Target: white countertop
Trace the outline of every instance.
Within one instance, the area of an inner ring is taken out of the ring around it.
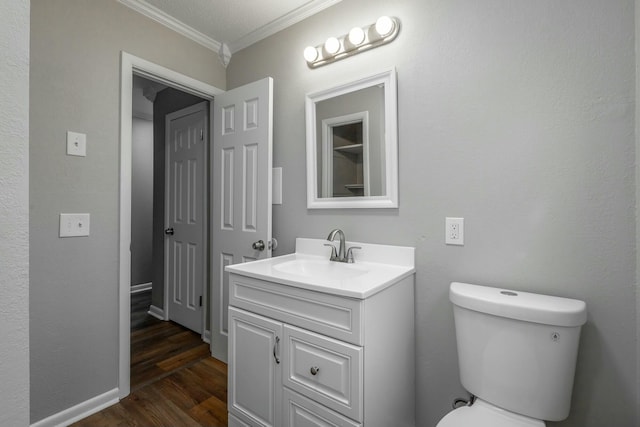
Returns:
[[[414,256],[415,248],[352,242],[347,242],[346,248],[361,245],[362,249],[354,250],[355,263],[349,264],[329,261],[331,249],[325,246],[327,240],[297,238],[296,243],[296,253],[241,264],[229,265],[224,269],[228,272],[300,288],[331,294],[360,299],[364,299],[381,291],[415,272]],[[286,267],[298,261],[329,270],[329,278],[310,274],[297,274]],[[341,270],[354,277],[339,278]],[[330,270],[338,270],[332,274]]]

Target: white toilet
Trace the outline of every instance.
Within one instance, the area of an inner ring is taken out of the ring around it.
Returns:
[[[586,305],[583,301],[455,282],[450,285],[450,299],[454,307],[454,311],[461,382],[465,389],[475,396],[475,401],[470,405],[458,408],[449,413],[438,423],[437,427],[545,427],[544,420],[559,421],[566,418],[569,412],[581,326],[586,322]]]

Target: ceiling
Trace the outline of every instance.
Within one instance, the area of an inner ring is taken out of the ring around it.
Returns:
[[[246,47],[337,3],[342,0],[180,0],[117,0],[127,6],[145,15],[215,51],[228,56]]]

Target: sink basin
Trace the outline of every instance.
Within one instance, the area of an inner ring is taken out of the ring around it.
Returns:
[[[360,247],[355,256],[355,263],[343,263],[329,260],[331,252],[324,239],[316,239],[296,238],[296,252],[280,256],[226,266],[225,271],[242,276],[293,287],[359,299],[364,299],[407,277],[415,272],[414,248],[354,242],[346,242],[348,247],[355,246]]]
[[[342,280],[351,279],[369,273],[368,269],[352,264],[343,263],[325,260],[295,259],[293,260],[284,262],[273,266],[274,270],[284,273],[307,277],[312,277],[321,280]]]

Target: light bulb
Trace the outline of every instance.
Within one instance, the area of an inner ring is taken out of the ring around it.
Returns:
[[[325,50],[330,54],[334,54],[338,52],[340,48],[340,43],[338,39],[334,37],[329,37],[326,41],[324,45]]]
[[[316,48],[312,46],[309,46],[304,49],[304,57],[307,62],[311,62],[315,61],[318,57],[318,52]]]
[[[381,16],[376,22],[375,27],[376,31],[379,35],[383,37],[389,35],[393,31],[395,24],[391,18],[387,16]]]
[[[365,38],[365,34],[361,27],[355,27],[348,33],[348,38],[351,44],[355,46],[359,45],[363,42]]]

